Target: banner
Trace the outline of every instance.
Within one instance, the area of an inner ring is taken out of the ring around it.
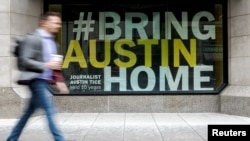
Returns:
[[[62,36],[63,44],[64,61],[63,68],[71,93],[77,93],[81,94],[90,93],[128,93],[152,92],[156,93],[201,92],[212,92],[221,87],[224,82],[220,75],[223,74],[223,42],[222,38],[223,34],[222,21],[219,17],[222,12],[222,8],[214,5],[208,8],[194,10],[190,8],[186,11],[172,10],[163,5],[152,6],[141,8],[133,8],[119,5],[109,6],[103,6],[89,5],[87,6],[65,6],[63,10],[65,14]]]

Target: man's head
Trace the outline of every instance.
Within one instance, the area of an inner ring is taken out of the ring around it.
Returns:
[[[61,19],[61,14],[56,12],[47,12],[43,14],[40,19],[40,28],[41,28],[52,34],[54,34],[58,32],[60,30],[62,22]]]

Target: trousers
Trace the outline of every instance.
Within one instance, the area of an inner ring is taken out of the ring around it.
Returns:
[[[26,109],[24,111],[16,125],[15,125],[7,139],[7,141],[18,141],[23,129],[25,126],[28,120],[31,116],[38,108],[42,108],[45,112],[48,123],[49,129],[53,136],[55,141],[65,141],[64,137],[63,137],[61,132],[59,128],[57,126],[54,117],[56,110],[55,111],[56,108],[50,97],[47,93],[49,85],[47,81],[48,80],[38,79],[34,79],[28,85],[31,92],[32,93]]]

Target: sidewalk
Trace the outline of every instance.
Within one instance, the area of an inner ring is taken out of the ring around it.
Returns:
[[[57,122],[62,130],[67,141],[207,141],[207,124],[250,124],[250,118],[246,117],[222,114],[218,113],[61,113],[56,115]],[[23,132],[20,141],[53,141],[52,137],[47,128],[46,120],[44,116],[38,116],[30,119]],[[15,123],[17,119],[0,119],[0,141],[4,141]]]

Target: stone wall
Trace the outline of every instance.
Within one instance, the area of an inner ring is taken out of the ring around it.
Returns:
[[[57,102],[59,112],[144,112],[187,112],[191,113],[200,112],[219,112],[238,115],[250,116],[250,111],[248,107],[250,107],[249,95],[250,75],[248,75],[250,68],[250,13],[250,0],[228,0],[228,28],[229,35],[228,39],[229,45],[228,51],[229,73],[229,86],[219,95],[127,95],[89,96],[56,96],[54,97],[56,104]],[[1,45],[0,60],[0,118],[17,117],[21,112],[29,97],[29,93],[25,88],[15,84],[14,80],[18,74],[18,72],[15,67],[15,58],[11,56],[10,51],[12,38],[22,36],[27,33],[32,31],[38,26],[38,17],[42,12],[43,4],[43,0],[0,0],[0,19],[4,19],[0,21],[0,41]]]
[[[16,77],[18,73],[15,66],[15,58],[11,54],[11,47],[13,38],[22,36],[29,32],[33,31],[38,25],[38,18],[42,12],[43,6],[42,8],[43,0],[0,0],[0,41],[1,45],[0,58],[0,111],[0,117],[11,117],[19,115],[27,99],[17,94],[14,90],[20,88],[20,86],[16,85],[14,81],[13,81]]]
[[[250,67],[250,0],[229,0],[228,3],[228,36],[228,42],[229,46],[228,50],[229,80],[229,86],[221,94],[221,111],[222,113],[246,116],[250,117],[250,109],[249,111],[250,103],[250,88],[249,90],[250,82],[250,77],[249,73]]]

